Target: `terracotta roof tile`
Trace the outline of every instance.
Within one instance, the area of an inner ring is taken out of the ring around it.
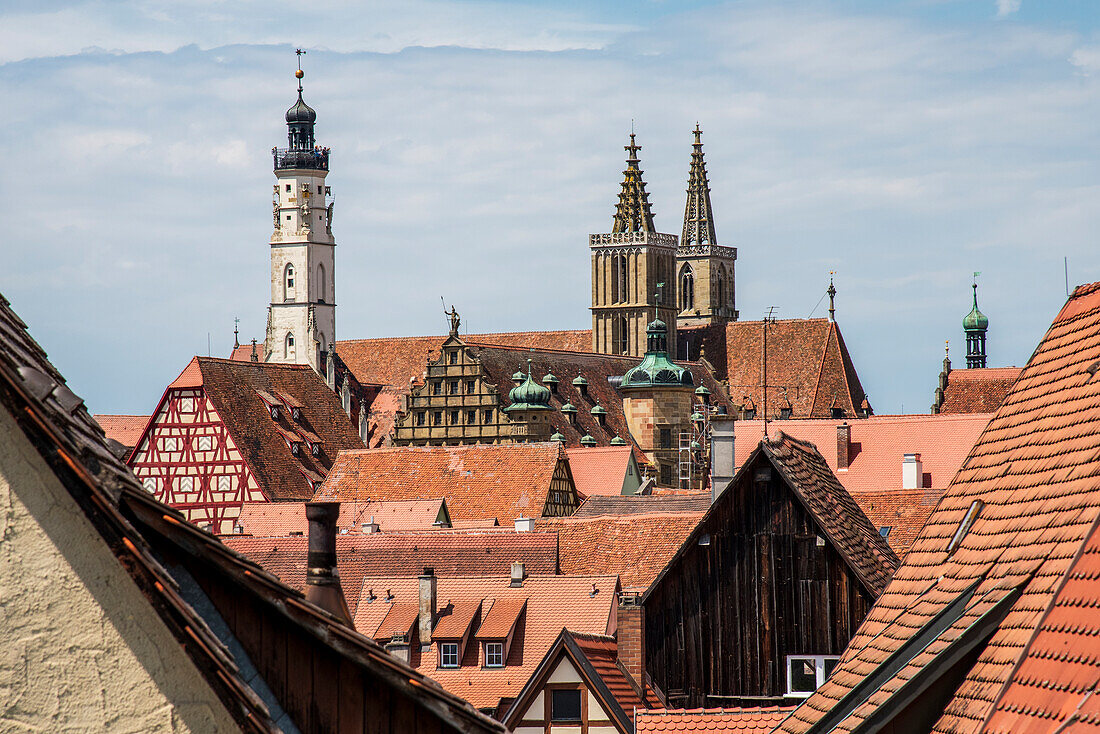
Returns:
[[[464,637],[470,629],[472,623],[482,608],[480,601],[466,600],[461,600],[457,602],[452,602],[441,608],[439,612],[440,616],[432,632],[432,639],[452,639]]]
[[[481,575],[509,573],[513,562],[523,562],[529,574],[552,574],[558,572],[558,541],[554,534],[541,532],[518,532],[508,529],[482,531],[434,531],[419,533],[350,533],[337,535],[337,562],[347,602],[354,614],[364,576],[417,575],[426,566],[434,567],[436,576]],[[247,557],[290,586],[300,590],[304,588],[308,539],[304,536],[272,538],[235,536],[221,536],[227,546]]]
[[[700,515],[708,509],[711,503],[711,493],[707,491],[693,491],[676,494],[629,495],[623,496],[593,496],[588,498],[571,517],[577,519],[586,519],[609,515],[622,516],[626,515],[684,513]]]
[[[947,387],[944,391],[944,400],[938,411],[942,414],[977,413],[992,413],[998,408],[1007,396],[1021,372],[1021,368],[1013,367],[1004,368],[979,368],[951,370],[948,374]]]
[[[377,641],[387,641],[398,635],[409,636],[413,626],[416,622],[419,614],[419,605],[415,603],[395,603],[389,606],[388,612],[371,636]]]
[[[756,732],[760,734],[771,731],[790,714],[794,707],[764,707],[760,708],[670,709],[639,710],[636,715],[636,734],[652,732],[675,732],[685,734],[689,732],[720,732],[741,733]]]
[[[617,663],[618,656],[616,639],[610,636],[586,634],[568,630],[567,632],[603,681],[628,717],[632,717],[635,710],[645,708],[647,704],[642,700],[634,686],[630,683]]]
[[[348,502],[424,499],[444,497],[453,521],[498,517],[507,525],[520,516],[539,517],[543,513],[555,469],[564,452],[556,442],[521,444],[486,444],[449,447],[399,447],[341,452],[325,483],[319,488],[315,499]]]
[[[337,527],[343,531],[360,532],[363,524],[372,521],[379,525],[379,532],[425,531],[440,529],[434,524],[443,512],[445,516],[445,500],[438,499],[375,502],[349,502],[341,505]],[[241,534],[258,537],[271,536],[288,536],[294,533],[305,534],[308,530],[304,502],[244,502],[237,523],[241,529]]]
[[[1079,287],[1063,308],[937,506],[884,594],[879,598],[849,646],[833,676],[783,724],[782,731],[804,732],[860,681],[897,650],[924,624],[972,585],[977,585],[960,618],[836,726],[836,731],[851,731],[921,666],[928,664],[987,608],[1004,598],[1012,605],[954,693],[933,732],[978,732],[996,711],[997,702],[1032,641],[1050,609],[1056,609],[1058,590],[1091,536],[1100,511],[1100,380],[1094,378],[1100,359],[1100,284]],[[984,503],[967,532],[960,532],[961,523],[978,499]],[[947,553],[953,537],[958,537],[953,553]],[[1045,721],[1036,730],[1049,731]]]
[[[471,644],[461,667],[454,669],[437,669],[437,646],[422,654],[415,648],[412,654],[413,666],[438,681],[446,690],[461,696],[479,708],[496,707],[502,699],[516,697],[564,627],[587,634],[607,634],[612,631],[615,617],[617,580],[614,576],[529,576],[520,587],[510,587],[509,575],[495,577],[439,577],[437,584],[437,598],[441,609],[450,603],[482,602],[484,618],[486,606],[503,603],[509,610],[525,598],[527,605],[515,633],[510,653],[503,668],[484,668],[475,658],[479,653],[480,644]],[[416,602],[419,594],[417,577],[369,577],[364,580],[362,595],[355,614],[356,629],[369,636],[373,635],[392,604]],[[388,602],[379,590],[391,590],[395,597]],[[368,589],[376,590],[375,598],[367,603]]]
[[[622,491],[633,450],[631,446],[578,447],[567,448],[570,466],[578,492],[585,497],[600,495],[620,496]]]
[[[513,598],[504,598],[494,601],[491,606],[485,614],[476,634],[479,639],[505,638],[511,633],[527,605],[527,597],[515,597]]]
[[[145,415],[113,415],[99,414],[92,416],[104,431],[107,438],[117,441],[121,444],[132,449],[136,444],[151,416]]]

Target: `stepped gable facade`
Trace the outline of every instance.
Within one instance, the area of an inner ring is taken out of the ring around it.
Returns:
[[[318,489],[313,500],[351,502],[429,499],[444,496],[453,522],[495,518],[507,526],[520,517],[531,518],[572,514],[580,503],[564,449],[558,442],[520,444],[474,444],[462,446],[420,447],[396,447],[342,452],[325,481]]]
[[[887,589],[871,611],[831,678],[783,723],[780,732],[851,731],[860,725],[895,726],[900,720],[912,732],[1075,731],[1070,710],[1095,699],[1095,613],[1087,600],[1060,593],[1083,577],[1073,571],[1077,563],[1086,564],[1100,514],[1100,384],[1095,377],[1100,359],[1100,283],[1077,287],[1055,319],[1010,392],[955,477]],[[1051,659],[1043,659],[1048,624],[1067,614],[1067,624],[1048,628],[1059,637]],[[1037,686],[1043,689],[1021,706],[1020,687]],[[1030,677],[1040,672],[1043,684]]]
[[[193,523],[210,527],[215,533],[230,533],[244,501],[309,500],[327,474],[339,451],[363,447],[358,433],[336,397],[311,367],[196,357],[167,388],[127,463],[151,494],[182,511]]]
[[[900,557],[904,556],[993,415],[972,413],[963,415],[917,415],[875,416],[859,420],[832,419],[775,421],[769,424],[772,429],[815,444],[837,478]],[[763,435],[763,421],[737,421],[734,425],[735,466],[741,466]]]
[[[666,705],[693,707],[737,700],[777,704],[812,692],[843,650],[898,564],[897,557],[840,483],[814,445],[781,434],[761,442],[641,598],[645,672]]]
[[[8,699],[22,704],[7,708],[5,721],[21,728],[41,730],[168,729],[186,731],[503,732],[503,728],[458,697],[433,686],[423,675],[389,658],[380,647],[190,524],[181,514],[153,498],[106,446],[104,433],[0,296],[0,492],[8,509],[0,585],[9,619],[19,626],[5,625],[2,649],[15,652],[16,676],[7,676]]]
[[[767,407],[769,419],[796,418],[861,418],[873,413],[836,321],[821,319],[778,320],[767,323]],[[765,321],[737,321],[728,323],[681,329],[677,354],[680,359],[704,359],[713,366],[716,377],[726,383],[731,399],[740,406],[743,417],[763,417],[764,347]]]

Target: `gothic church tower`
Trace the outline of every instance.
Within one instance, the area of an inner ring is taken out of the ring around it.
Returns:
[[[637,154],[641,147],[635,144],[635,134],[631,132],[627,162],[611,233],[590,235],[589,240],[592,257],[592,282],[593,350],[598,353],[639,356],[646,352],[646,326],[656,311],[656,318],[668,324],[668,345],[674,349],[676,316],[676,285],[673,279],[678,241],[675,235],[657,233]]]
[[[271,295],[264,352],[267,361],[294,364],[308,364],[324,376],[326,357],[335,340],[334,254],[335,243],[331,227],[333,211],[330,188],[324,184],[329,168],[329,150],[316,145],[314,135],[316,112],[303,101],[301,80],[304,75],[298,63],[298,99],[285,115],[288,128],[288,148],[273,148],[274,170],[277,180],[273,193],[273,214],[274,230],[270,241]]]
[[[718,246],[716,236],[708,180],[701,140],[701,131],[697,123],[690,165],[682,235],[677,252],[677,326],[686,327],[725,323],[736,319],[734,270],[737,253],[737,248]]]

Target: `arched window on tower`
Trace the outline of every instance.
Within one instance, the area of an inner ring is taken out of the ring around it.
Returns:
[[[623,255],[614,255],[612,259],[612,303],[622,303],[628,301],[628,285],[627,276],[628,272],[627,261],[627,256]]]
[[[327,298],[325,274],[325,269],[323,264],[318,264],[318,302],[323,303],[327,302]]]
[[[290,301],[295,300],[295,290],[296,276],[294,266],[288,263],[285,268],[284,273],[284,301]]]
[[[694,308],[694,275],[691,266],[685,264],[680,273],[679,287],[680,307],[680,311],[687,311]]]
[[[285,337],[284,350],[284,357],[287,359],[295,359],[296,357],[295,339],[292,332],[288,332]]]
[[[720,266],[718,272],[716,286],[716,296],[715,305],[716,309],[724,309],[726,305],[726,278],[724,266]]]
[[[626,354],[629,349],[629,331],[628,320],[624,317],[617,317],[613,323],[613,352],[616,354]]]

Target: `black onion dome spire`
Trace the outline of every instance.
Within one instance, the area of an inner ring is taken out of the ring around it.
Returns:
[[[304,102],[302,80],[304,73],[300,65],[301,56],[305,51],[297,48],[298,60],[298,68],[295,73],[298,82],[297,91],[298,95],[296,103],[288,109],[285,115],[288,131],[288,146],[286,150],[274,149],[275,170],[292,169],[309,169],[328,170],[328,150],[316,147],[314,127],[317,117],[316,111]]]

